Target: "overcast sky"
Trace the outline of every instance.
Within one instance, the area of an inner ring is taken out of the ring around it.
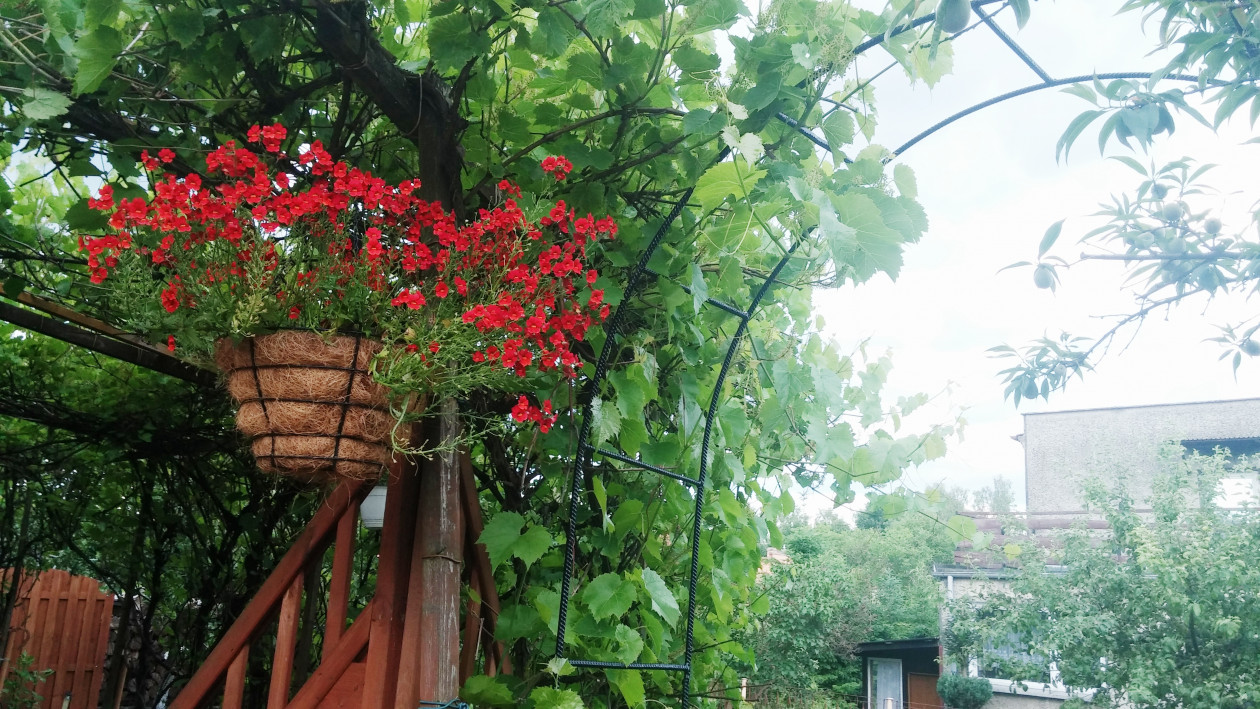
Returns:
[[[1057,294],[1035,289],[1030,269],[998,270],[1014,262],[1035,259],[1038,240],[1051,223],[1067,217],[1058,252],[1067,257],[1080,252],[1068,247],[1099,222],[1089,216],[1110,194],[1133,190],[1139,177],[1120,163],[1099,158],[1095,129],[1082,134],[1067,164],[1055,164],[1055,142],[1071,119],[1090,106],[1080,99],[1052,88],[987,108],[946,128],[910,150],[902,158],[918,175],[919,197],[932,223],[925,239],[907,250],[906,264],[896,284],[883,277],[860,287],[827,292],[817,299],[833,337],[851,346],[868,337],[874,351],[891,350],[895,367],[890,384],[891,395],[950,390],[914,418],[918,425],[951,419],[961,409],[968,423],[964,440],[952,442],[947,457],[907,473],[905,484],[919,491],[936,482],[975,489],[1002,475],[1013,481],[1019,505],[1024,499],[1022,446],[1011,438],[1023,430],[1022,412],[1238,398],[1260,395],[1260,359],[1244,363],[1236,381],[1217,344],[1202,341],[1219,333],[1213,324],[1242,319],[1252,303],[1201,302],[1148,320],[1126,351],[1115,347],[1095,372],[1045,401],[1014,407],[1003,395],[997,372],[1002,365],[984,352],[998,343],[1018,344],[1065,329],[1083,335],[1103,333],[1108,324],[1094,316],[1130,311],[1133,302],[1120,291],[1121,269],[1096,263],[1071,269]],[[1054,77],[1112,71],[1152,70],[1163,62],[1147,55],[1156,42],[1142,33],[1138,15],[1114,15],[1120,3],[1112,0],[1060,0],[1034,3],[1032,22],[1019,32],[1009,12],[998,21]],[[953,74],[933,87],[911,86],[899,69],[888,73],[876,83],[880,122],[875,141],[891,148],[944,117],[992,96],[1036,82],[1038,77],[990,32],[977,29],[956,42]],[[1247,189],[1251,194],[1221,196],[1210,201],[1236,215],[1244,212],[1260,191],[1256,168],[1260,145],[1239,145],[1253,134],[1244,118],[1216,134],[1180,117],[1173,140],[1161,140],[1152,154],[1158,163],[1187,156],[1220,164],[1209,182],[1225,192]],[[875,49],[859,65],[865,76],[885,64],[888,56]],[[815,510],[825,502],[815,499],[806,504]]]

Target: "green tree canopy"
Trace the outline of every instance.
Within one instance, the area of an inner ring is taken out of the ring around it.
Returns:
[[[1256,628],[1260,625],[1260,603],[1253,592],[1260,574],[1254,562],[1260,552],[1260,516],[1255,509],[1231,510],[1217,506],[1221,478],[1253,473],[1254,467],[1221,454],[1182,456],[1179,448],[1166,456],[1165,469],[1154,488],[1150,512],[1139,511],[1122,487],[1108,488],[1096,483],[1090,493],[1091,506],[1110,523],[1106,533],[1078,530],[1066,536],[1061,550],[1039,552],[1030,545],[1021,556],[1022,570],[1007,584],[995,582],[977,596],[960,595],[950,606],[951,625],[945,643],[952,660],[965,666],[969,660],[997,667],[1004,678],[1044,682],[1049,662],[1054,662],[1065,686],[1079,690],[1096,690],[1090,706],[1121,707],[1241,708],[1253,704],[1260,682]]]

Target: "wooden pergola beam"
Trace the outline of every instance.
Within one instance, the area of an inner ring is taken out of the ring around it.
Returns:
[[[217,386],[217,378],[213,373],[143,345],[109,336],[5,302],[0,301],[0,319],[24,329],[43,335],[170,376],[209,388]]]

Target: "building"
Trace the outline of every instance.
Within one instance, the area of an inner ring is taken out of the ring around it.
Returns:
[[[1139,509],[1149,506],[1152,485],[1160,467],[1162,448],[1177,441],[1190,450],[1210,454],[1220,446],[1236,456],[1260,453],[1260,398],[1225,401],[1170,404],[1025,414],[1023,434],[1017,437],[1025,447],[1026,512],[1014,525],[993,514],[970,513],[978,529],[993,536],[986,549],[975,549],[968,540],[958,543],[952,564],[939,564],[933,569],[947,598],[967,597],[986,587],[1002,586],[1018,565],[993,550],[1009,541],[1053,550],[1062,531],[1081,526],[1103,532],[1109,525],[1086,509],[1081,487],[1086,478],[1121,474]],[[938,637],[902,641],[863,644],[857,653],[863,658],[863,695],[870,709],[885,709],[891,699],[893,709],[926,709],[944,706],[934,688],[945,658]],[[985,709],[1052,709],[1073,696],[1090,697],[1089,691],[1072,694],[1061,684],[1053,664],[1047,663],[1046,681],[1017,683],[997,676],[987,676],[994,692]],[[1224,481],[1221,502],[1229,507],[1260,503],[1260,484],[1254,473],[1242,473]],[[974,665],[966,668],[944,668],[983,677],[982,669]],[[1018,647],[1004,651],[1019,654]],[[942,617],[942,629],[949,619]]]
[[[1260,453],[1260,398],[1225,401],[1185,403],[1025,414],[1022,441],[1025,450],[1026,508],[1030,516],[1076,514],[1084,509],[1080,482],[1093,475],[1121,473],[1140,508],[1149,497],[1152,483],[1159,466],[1160,450],[1166,443],[1177,441],[1192,450],[1210,454],[1216,446],[1227,447],[1234,456]],[[1227,494],[1254,495],[1258,488],[1254,476],[1225,483]]]

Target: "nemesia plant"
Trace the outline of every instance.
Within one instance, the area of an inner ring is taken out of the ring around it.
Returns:
[[[574,378],[582,363],[572,347],[609,314],[601,290],[594,288],[598,273],[587,265],[587,244],[615,236],[618,227],[610,217],[579,216],[558,199],[535,221],[525,214],[520,188],[505,180],[498,185],[503,202],[463,224],[442,205],[417,198],[418,180],[394,184],[333,158],[317,140],[293,158],[280,151],[286,129],[278,124],[249,130],[248,142],[262,145],[259,153],[230,141],[207,155],[205,175],[161,173],[176,156],[170,149],[141,157],[154,189],[152,198],[117,199],[107,184],[88,205],[109,215],[109,234],[80,237],[93,283],[101,284],[122,326],[193,358],[209,359],[217,339],[243,339],[288,328],[365,335],[385,343],[373,369],[378,381],[390,390],[397,405],[405,406],[421,391],[446,396],[481,388],[513,393],[538,388],[526,385],[526,377]],[[522,394],[511,413],[518,422],[537,422],[545,432],[557,418],[549,400],[536,405]],[[573,169],[569,160],[556,156],[543,159],[542,169],[559,182]]]

